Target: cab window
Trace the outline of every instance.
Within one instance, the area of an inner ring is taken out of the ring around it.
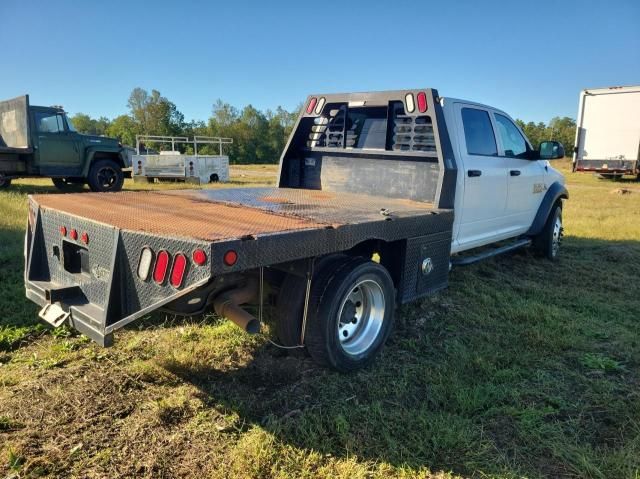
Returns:
[[[504,149],[504,156],[515,158],[526,158],[528,150],[527,144],[523,136],[510,119],[502,115],[495,113],[495,118],[499,135]]]
[[[39,133],[62,133],[65,131],[64,124],[63,115],[55,113],[39,112],[35,113],[36,126]]]
[[[498,156],[494,132],[489,115],[487,111],[473,108],[462,108],[462,118],[467,151],[468,155]]]

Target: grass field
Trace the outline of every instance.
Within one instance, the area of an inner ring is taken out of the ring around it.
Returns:
[[[571,197],[564,210],[565,234],[561,260],[554,265],[525,251],[452,271],[449,290],[397,311],[396,329],[381,356],[371,367],[356,374],[344,375],[319,368],[308,358],[286,355],[268,343],[266,336],[249,337],[228,322],[211,316],[197,321],[155,316],[117,334],[115,347],[104,350],[65,328],[53,331],[38,324],[36,306],[24,299],[22,253],[27,193],[53,190],[47,180],[18,181],[10,192],[0,192],[0,452],[0,477],[196,477],[200,478],[431,477],[555,477],[640,478],[640,183],[602,181],[591,176],[570,174],[564,162]],[[273,181],[275,167],[247,167],[233,169],[233,186]]]

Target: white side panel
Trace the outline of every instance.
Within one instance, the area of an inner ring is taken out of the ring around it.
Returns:
[[[589,89],[584,95],[584,100],[581,129],[579,134],[580,142],[579,158],[586,160],[597,160],[620,159],[633,160],[637,159],[640,140],[640,88],[636,89],[612,90],[590,94]]]

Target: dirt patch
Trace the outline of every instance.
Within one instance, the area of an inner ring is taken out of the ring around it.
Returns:
[[[609,193],[613,194],[624,195],[629,195],[635,192],[633,190],[626,188],[618,188],[613,190]]]

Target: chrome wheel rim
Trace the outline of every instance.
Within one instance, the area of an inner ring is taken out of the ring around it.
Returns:
[[[555,222],[553,227],[552,244],[552,253],[553,257],[557,256],[559,251],[562,238],[563,234],[562,220],[560,216],[558,216]]]
[[[346,353],[354,356],[366,352],[375,342],[381,332],[385,314],[385,300],[383,291],[380,285],[372,280],[364,280],[355,284],[342,300],[338,313],[339,320],[337,331],[339,343]]]
[[[117,173],[113,168],[109,167],[103,167],[98,170],[97,177],[99,183],[103,188],[108,189],[112,187],[116,183],[117,179]]]

